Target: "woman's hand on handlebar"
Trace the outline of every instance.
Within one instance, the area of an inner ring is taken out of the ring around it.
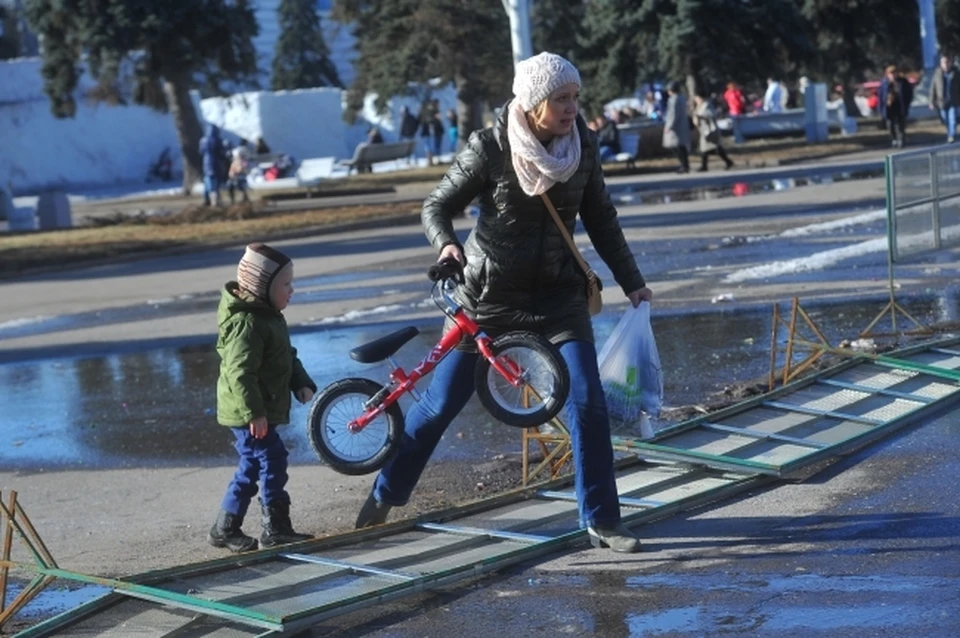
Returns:
[[[653,292],[647,286],[632,292],[627,295],[631,302],[633,307],[635,308],[639,305],[641,301],[646,301],[651,302],[653,297]]]
[[[448,244],[443,247],[437,261],[440,262],[448,258],[454,258],[462,267],[464,264],[464,257],[461,248],[456,244]]]

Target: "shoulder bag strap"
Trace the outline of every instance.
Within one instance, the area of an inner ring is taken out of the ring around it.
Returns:
[[[589,275],[594,272],[583,258],[572,238],[559,216],[550,198],[545,192],[540,195],[543,200],[554,221],[581,269],[585,274]]]

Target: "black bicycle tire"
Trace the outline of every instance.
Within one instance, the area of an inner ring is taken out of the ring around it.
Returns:
[[[563,407],[569,394],[569,372],[565,361],[554,346],[542,336],[532,332],[514,331],[500,336],[492,342],[491,349],[495,357],[508,348],[524,347],[535,351],[549,361],[558,380],[558,388],[549,401],[536,411],[526,414],[518,414],[503,407],[493,396],[489,388],[487,380],[490,362],[481,355],[475,370],[475,382],[478,398],[487,411],[498,420],[509,426],[524,428],[539,426],[553,419]]]
[[[307,421],[307,434],[311,446],[320,459],[337,472],[348,475],[363,475],[379,470],[399,451],[400,440],[404,427],[404,417],[398,402],[391,405],[384,413],[387,419],[387,439],[382,447],[373,455],[361,461],[351,461],[340,456],[327,445],[319,429],[324,426],[320,421],[329,406],[345,394],[361,394],[372,397],[382,389],[383,385],[369,379],[361,378],[347,378],[335,382],[325,387],[318,395],[311,407]]]

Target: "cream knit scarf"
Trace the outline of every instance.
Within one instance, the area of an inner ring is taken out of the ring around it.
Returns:
[[[581,156],[581,141],[576,122],[570,134],[560,137],[556,137],[546,146],[536,138],[529,126],[524,112],[518,101],[514,100],[510,105],[507,117],[507,131],[512,157],[512,163],[522,189],[528,196],[537,196],[547,191],[557,182],[563,183],[572,177],[579,167]]]

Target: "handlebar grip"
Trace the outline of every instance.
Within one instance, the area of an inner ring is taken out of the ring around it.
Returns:
[[[427,274],[429,279],[434,282],[446,279],[454,278],[461,283],[463,282],[463,269],[460,263],[452,257],[448,257],[429,267]]]

